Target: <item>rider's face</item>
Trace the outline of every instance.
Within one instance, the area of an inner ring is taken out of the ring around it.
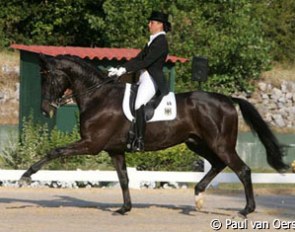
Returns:
[[[161,31],[163,31],[163,23],[158,21],[150,20],[148,24],[149,30],[152,35],[157,33]]]

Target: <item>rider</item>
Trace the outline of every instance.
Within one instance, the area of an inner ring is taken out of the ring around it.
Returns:
[[[132,145],[133,146],[132,150],[139,151],[144,150],[144,138],[145,128],[144,109],[144,105],[148,103],[157,92],[162,96],[166,95],[168,92],[168,88],[163,71],[163,66],[166,60],[168,53],[168,44],[166,38],[166,32],[171,31],[171,25],[168,20],[168,14],[162,13],[164,12],[153,11],[151,15],[148,19],[149,21],[148,25],[150,33],[150,39],[143,49],[137,56],[126,63],[122,67],[116,68],[110,68],[108,76],[120,76],[126,73],[140,71],[140,75],[138,83],[138,91],[135,103],[135,119],[136,137]]]

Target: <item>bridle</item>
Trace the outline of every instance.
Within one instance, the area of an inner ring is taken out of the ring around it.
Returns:
[[[60,107],[69,103],[72,98],[77,98],[77,97],[86,95],[92,92],[93,91],[98,89],[105,85],[118,80],[118,77],[108,77],[110,78],[105,78],[101,83],[93,85],[88,88],[83,92],[78,94],[76,93],[68,94],[56,99],[57,100],[53,101],[49,98],[44,98],[44,99],[49,101],[51,106],[57,109]],[[43,72],[39,72],[42,73],[48,73],[53,72],[48,70],[49,71]],[[51,81],[50,86],[51,84],[50,88],[52,88],[53,81]],[[68,75],[67,78],[69,79]],[[70,82],[72,81],[70,80],[69,80]]]
[[[83,96],[88,94],[95,90],[96,90],[107,84],[112,82],[116,80],[116,78],[109,78],[100,83],[92,86],[86,89],[85,92],[78,94],[74,93],[67,95],[62,96],[62,97],[57,99],[55,102],[51,102],[50,105],[56,108],[58,108],[68,103],[69,103],[70,99],[80,97],[78,96]]]

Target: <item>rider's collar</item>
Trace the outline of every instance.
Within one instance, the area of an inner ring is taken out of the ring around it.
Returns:
[[[161,34],[165,35],[167,34],[163,31],[157,33],[156,34],[150,35],[150,39],[148,43],[148,46],[152,43],[154,39],[160,35],[163,35]]]

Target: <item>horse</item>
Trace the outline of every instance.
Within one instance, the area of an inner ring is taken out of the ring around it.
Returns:
[[[279,172],[285,172],[289,167],[283,160],[284,152],[283,146],[279,143],[267,124],[260,115],[254,106],[246,100],[206,91],[194,91],[176,94],[177,112],[176,120],[147,123],[145,137],[145,151],[154,151],[164,149],[178,144],[185,143],[189,149],[207,160],[211,164],[211,168],[201,181],[195,185],[194,189],[196,208],[200,209],[203,201],[201,197],[209,183],[226,167],[230,168],[238,177],[244,187],[246,199],[246,206],[238,212],[238,216],[245,217],[256,209],[251,178],[251,170],[241,159],[237,154],[236,147],[238,128],[238,114],[234,104],[238,104],[244,119],[254,133],[258,136],[265,148],[269,165]],[[66,89],[71,89],[79,110],[80,120],[80,131],[81,139],[71,144],[51,150],[41,159],[28,168],[21,178],[20,183],[30,183],[32,174],[41,169],[43,165],[56,158],[87,154],[97,155],[104,150],[110,155],[117,173],[123,197],[123,205],[115,212],[121,214],[131,211],[132,207],[128,183],[129,183],[125,159],[127,134],[131,124],[124,115],[122,108],[122,101],[124,93],[125,84],[109,77],[103,72],[97,69],[93,64],[78,57],[67,55],[59,55],[55,57],[47,57],[41,54],[40,59],[41,93],[42,100],[41,105],[42,112],[47,116],[52,116],[56,110],[54,105],[59,104]]]

